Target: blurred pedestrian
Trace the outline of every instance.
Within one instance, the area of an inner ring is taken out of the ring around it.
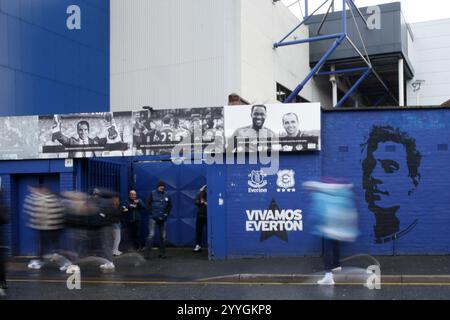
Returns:
[[[313,210],[316,220],[314,233],[323,237],[324,241],[324,261],[326,274],[322,279],[317,282],[321,285],[335,285],[333,273],[342,270],[340,262],[340,242],[354,242],[358,235],[358,218],[354,200],[353,185],[347,181],[331,178],[325,178],[320,182],[307,182],[303,184],[305,189],[312,191]]]
[[[200,190],[195,199],[195,203],[198,208],[197,212],[196,229],[196,244],[193,252],[198,252],[201,250],[203,234],[203,231],[207,223],[207,187],[205,184]]]
[[[145,253],[145,258],[148,259],[150,258],[150,253],[152,249],[156,226],[158,227],[160,236],[160,249],[159,258],[166,258],[166,222],[172,208],[172,201],[170,196],[165,193],[165,183],[161,181],[157,183],[157,189],[151,192],[148,197],[146,201],[146,206],[148,210],[149,216],[149,232],[148,237],[146,242]]]
[[[137,251],[141,249],[142,245],[140,237],[141,218],[142,210],[146,209],[144,202],[137,196],[137,192],[134,190],[130,190],[128,198],[124,205],[124,206],[128,211],[125,217],[126,224],[129,237],[134,248]]]
[[[64,226],[64,208],[60,199],[47,188],[41,186],[39,187],[29,187],[30,192],[25,199],[24,204],[24,208],[28,216],[28,226],[39,233],[38,248],[38,259],[30,261],[27,268],[34,269],[40,269],[44,263],[44,259],[48,260],[48,256],[55,253],[59,250],[60,239]]]
[[[92,202],[97,209],[97,213],[92,221],[94,225],[100,226],[99,237],[100,235],[99,248],[98,246],[100,256],[109,261],[107,263],[100,265],[100,268],[104,270],[112,270],[116,268],[113,262],[114,248],[114,237],[117,236],[116,230],[114,226],[119,223],[123,212],[120,206],[119,196],[117,193],[107,190],[94,189],[93,193]]]
[[[6,255],[7,251],[6,240],[4,236],[4,226],[9,223],[9,208],[5,204],[3,197],[3,192],[0,191],[0,296],[5,295],[4,289],[5,290],[8,288],[6,278]]]

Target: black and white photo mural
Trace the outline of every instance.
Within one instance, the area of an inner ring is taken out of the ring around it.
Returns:
[[[302,103],[298,104],[279,104],[231,106],[225,107],[225,124],[226,146],[227,152],[237,153],[246,152],[257,152],[275,150],[282,152],[291,152],[320,151],[321,147],[320,141],[321,127],[321,115],[320,104],[316,103]]]
[[[0,160],[10,160],[33,159],[38,158],[38,118],[35,116],[25,116],[23,117],[4,117],[0,118]]]
[[[175,146],[182,147],[188,147],[194,152],[202,153],[211,150],[218,152],[223,152],[224,128],[223,107],[210,107],[208,108],[197,108],[146,110],[133,112],[133,146],[135,155],[170,155]],[[211,148],[212,145],[217,148]]]
[[[131,112],[122,112],[118,113],[101,113],[79,114],[65,115],[43,116],[39,117],[39,140],[40,158],[79,158],[102,157],[127,156],[132,155],[132,133]]]

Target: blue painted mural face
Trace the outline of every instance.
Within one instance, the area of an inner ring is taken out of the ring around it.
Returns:
[[[405,190],[405,186],[411,185],[412,189],[414,186],[408,176],[408,171],[406,159],[406,148],[401,144],[387,142],[379,144],[377,149],[373,153],[373,157],[376,163],[374,168],[370,177],[371,181],[369,187],[366,192],[369,193],[369,199],[372,205],[378,208],[387,209],[394,209],[400,207],[402,202],[408,195],[408,190]]]
[[[419,170],[421,161],[421,154],[416,148],[416,142],[408,134],[390,126],[374,126],[371,131],[366,143],[362,145],[368,152],[363,163],[363,187],[365,191],[365,197],[369,210],[375,215],[376,223],[374,227],[375,242],[380,244],[389,242],[400,238],[412,230],[416,225],[418,221],[412,212],[405,214],[400,211],[402,207],[412,195],[420,180]]]

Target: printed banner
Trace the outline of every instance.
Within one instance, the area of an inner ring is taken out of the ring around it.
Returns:
[[[39,117],[39,158],[80,158],[99,157],[132,156],[131,112],[122,112],[120,113],[102,113],[82,114],[43,116]]]
[[[316,103],[301,103],[299,104],[289,104],[242,106],[229,106],[225,108],[225,124],[226,146],[227,152],[255,152],[275,150],[283,152],[314,151],[320,151],[321,147],[320,139],[321,131],[321,115],[320,104]]]

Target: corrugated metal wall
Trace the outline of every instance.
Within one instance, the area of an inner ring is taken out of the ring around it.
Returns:
[[[226,103],[225,84],[230,87],[229,80],[224,77],[238,78],[238,71],[233,63],[229,63],[225,50],[231,50],[238,44],[237,39],[228,37],[229,42],[225,43],[226,28],[233,26],[226,19],[232,1],[218,0],[168,0],[162,1],[150,0],[137,0],[131,1],[111,0],[111,92],[112,110],[135,110],[144,105],[159,107],[222,105]],[[225,72],[225,67],[233,72]]]

